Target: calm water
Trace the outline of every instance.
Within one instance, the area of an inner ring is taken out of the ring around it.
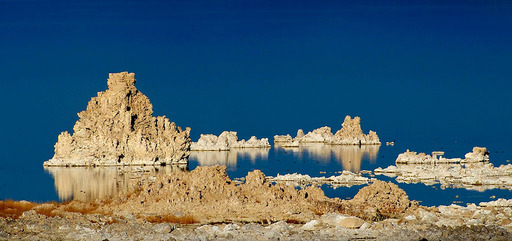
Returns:
[[[192,152],[188,166],[154,167],[139,167],[121,168],[117,167],[99,168],[44,168],[40,165],[19,165],[14,168],[7,166],[0,168],[1,181],[0,199],[7,199],[41,201],[78,199],[83,201],[127,191],[131,181],[136,179],[143,175],[165,174],[180,171],[192,170],[199,166],[206,166],[218,164],[226,165],[228,174],[232,178],[244,177],[249,172],[255,169],[260,169],[267,175],[274,176],[278,174],[294,173],[307,174],[311,176],[330,176],[344,170],[355,172],[393,165],[397,155],[409,148],[414,151],[430,153],[435,150],[445,150],[445,157],[461,157],[472,149],[472,143],[448,142],[434,141],[436,142],[418,142],[414,145],[408,145],[398,142],[393,146],[331,146],[320,144],[311,144],[295,148],[284,148],[276,146],[266,149],[244,149],[219,152]],[[411,199],[421,201],[423,205],[447,205],[453,203],[464,204],[470,202],[476,203],[501,198],[512,198],[512,191],[495,189],[489,190],[483,192],[463,189],[442,189],[437,185],[411,184],[397,183],[393,178],[377,175],[377,179],[395,182],[408,193]],[[488,147],[491,153],[491,162],[497,165],[506,164],[511,158],[508,143],[499,143],[494,147]],[[348,188],[333,188],[326,185],[322,186],[327,196],[343,198],[352,197],[362,186],[355,186]]]

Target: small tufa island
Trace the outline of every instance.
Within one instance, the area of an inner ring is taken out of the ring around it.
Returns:
[[[278,135],[274,136],[274,142],[280,146],[285,147],[297,147],[301,144],[306,143],[321,143],[333,145],[380,145],[381,143],[376,132],[370,130],[368,135],[363,133],[360,123],[361,119],[357,116],[352,119],[351,116],[347,115],[342,124],[342,128],[333,134],[330,127],[326,126],[319,128],[305,134],[303,130],[299,129],[295,138],[293,138],[289,135]]]
[[[227,151],[233,148],[269,148],[271,147],[268,141],[268,138],[257,139],[257,137],[253,136],[247,141],[244,139],[238,141],[237,132],[233,131],[224,131],[218,136],[211,134],[202,134],[197,142],[193,142],[191,145],[191,151]]]
[[[93,97],[89,102],[86,110],[78,113],[79,119],[74,126],[72,135],[66,131],[61,133],[55,146],[55,155],[51,160],[44,162],[44,166],[111,166],[134,165],[160,165],[186,163],[189,155],[191,142],[190,135],[190,127],[183,130],[164,116],[153,117],[152,105],[147,97],[135,88],[135,73],[122,72],[120,73],[110,73],[107,81],[108,89],[103,92],[99,92],[97,97]]]

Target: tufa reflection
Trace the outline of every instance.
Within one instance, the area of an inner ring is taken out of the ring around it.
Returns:
[[[253,165],[257,160],[268,161],[268,155],[270,148],[233,148],[228,151],[191,151],[190,155],[189,160],[195,160],[198,162],[198,166],[212,166],[217,164],[221,165],[225,165],[229,170],[236,170],[238,159],[249,159]]]
[[[342,164],[343,170],[347,170],[353,172],[359,172],[361,167],[362,160],[369,160],[372,164],[376,161],[379,151],[380,145],[328,145],[321,143],[309,143],[305,144],[302,144],[298,147],[280,147],[277,143],[275,146],[277,151],[282,148],[287,154],[291,153],[294,157],[302,161],[304,157],[309,159],[324,163],[328,163],[333,159]]]
[[[361,167],[361,161],[364,159],[368,159],[372,164],[376,161],[379,151],[380,145],[365,145],[359,146],[332,146],[332,151],[334,155],[334,159],[342,164],[343,170],[347,170],[353,172],[359,172]]]
[[[154,166],[145,166],[141,167],[137,166],[111,167],[44,167],[45,171],[53,176],[56,190],[61,201],[73,200],[86,201],[92,201],[99,198],[111,197],[118,194],[129,192],[136,182],[141,178],[147,176],[163,175],[174,172],[181,171],[188,171],[188,165]]]

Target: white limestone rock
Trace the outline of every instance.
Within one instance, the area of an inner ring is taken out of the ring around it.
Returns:
[[[274,143],[285,143],[292,142],[293,140],[293,138],[288,134],[286,135],[275,135],[274,138]]]
[[[400,154],[396,161],[397,166],[390,166],[384,169],[380,168],[375,169],[374,173],[378,175],[385,175],[391,177],[396,177],[397,182],[410,183],[423,183],[428,185],[437,184],[441,184],[441,188],[463,188],[482,191],[495,188],[512,189],[512,166],[511,164],[494,167],[492,163],[488,163],[488,153],[485,148],[474,148],[473,151],[467,154],[465,159],[456,158],[450,159],[433,157],[423,153],[417,154],[414,152],[408,152]]]
[[[187,163],[190,149],[190,128],[183,130],[164,116],[158,117],[153,117],[152,105],[147,97],[137,90],[135,83],[134,73],[123,72],[119,73],[111,73],[107,81],[108,89],[103,92],[98,92],[98,96],[92,98],[89,102],[86,110],[78,113],[79,119],[74,126],[72,135],[66,131],[61,133],[55,146],[55,155],[51,160],[44,162],[44,166],[108,166],[131,165],[157,165]]]
[[[445,152],[437,151],[432,152],[432,156],[424,153],[420,153],[414,152],[407,150],[406,152],[399,154],[395,162],[398,164],[427,164],[450,163],[464,163],[489,162],[489,153],[485,147],[474,147],[472,152],[465,154],[465,159],[457,158],[445,158],[441,156],[445,154],[443,153]]]
[[[294,140],[299,142],[302,143],[328,143],[332,139],[333,135],[330,127],[326,126],[319,128],[312,131],[304,135],[302,129],[299,129],[297,136]]]
[[[312,177],[306,174],[297,174],[297,173],[281,175],[279,174],[275,177],[269,176],[265,177],[271,182],[281,182],[296,186],[314,185],[318,185],[327,184],[334,187],[351,187],[349,186],[368,184],[371,179],[364,177],[360,174],[356,174],[349,171],[343,171],[340,175],[336,176],[324,177],[326,176],[318,177]]]
[[[342,125],[342,128],[336,132],[328,144],[345,145],[380,145],[381,143],[378,137],[376,132],[370,130],[368,134],[364,134],[361,128],[360,121],[360,117],[354,117],[353,119],[347,115]]]
[[[257,139],[254,135],[248,140],[246,141],[243,139],[239,141],[237,136],[237,132],[233,131],[223,131],[218,137],[212,134],[202,134],[197,142],[192,143],[191,148],[192,151],[227,151],[233,148],[269,148],[270,146],[267,138]]]
[[[295,147],[305,143],[321,143],[335,145],[380,145],[381,143],[375,131],[369,131],[369,134],[364,134],[360,125],[360,117],[354,117],[354,119],[347,115],[342,125],[342,128],[333,134],[330,127],[326,126],[316,129],[305,134],[303,130],[299,129],[295,138],[292,138],[289,134],[285,135],[278,135],[274,136],[274,142],[280,146],[285,147]]]
[[[473,147],[473,151],[466,154],[465,153],[465,157],[464,161],[467,162],[488,162],[489,160],[489,153],[485,147]]]
[[[498,200],[487,202],[483,202],[479,203],[479,206],[482,207],[512,207],[512,199],[507,199],[499,198]]]

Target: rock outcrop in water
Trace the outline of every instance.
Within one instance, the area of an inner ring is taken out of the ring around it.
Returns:
[[[267,138],[257,139],[254,135],[248,140],[243,139],[239,141],[237,136],[237,132],[231,131],[224,131],[218,136],[211,134],[201,134],[201,135],[198,141],[191,144],[191,150],[196,151],[227,151],[233,148],[269,148],[270,146]]]
[[[448,163],[466,163],[485,162],[489,162],[489,153],[485,147],[474,147],[472,152],[467,153],[464,159],[458,158],[445,158],[441,156],[445,153],[441,151],[435,151],[430,155],[424,153],[420,153],[414,152],[407,150],[406,152],[399,154],[396,160],[396,164],[425,164]]]
[[[347,115],[342,125],[342,128],[333,135],[330,127],[326,126],[319,128],[305,134],[302,129],[299,129],[295,138],[293,138],[289,135],[278,135],[274,136],[274,142],[280,146],[285,147],[296,147],[303,143],[322,143],[334,145],[380,145],[381,143],[376,132],[370,130],[368,134],[364,134],[360,125],[360,117],[354,117],[353,119]]]
[[[491,163],[489,163],[489,153],[485,147],[474,147],[472,152],[466,154],[465,159],[457,158],[448,159],[443,157],[437,158],[437,155],[441,155],[441,152],[433,152],[433,156],[422,153],[418,154],[408,151],[399,155],[396,161],[396,166],[392,165],[384,169],[380,168],[375,169],[374,173],[378,175],[381,174],[390,177],[396,177],[397,182],[410,183],[423,183],[427,185],[441,184],[441,188],[462,188],[482,191],[495,188],[506,189],[512,189],[512,165],[503,165],[496,167]]]
[[[306,174],[299,174],[297,173],[281,175],[279,174],[275,177],[269,176],[265,178],[271,182],[280,183],[284,183],[296,186],[305,187],[309,185],[313,185],[320,186],[326,184],[334,188],[341,187],[350,187],[356,185],[361,185],[369,183],[370,179],[359,174],[353,173],[349,171],[343,171],[340,175],[327,177],[312,177]]]
[[[164,116],[153,117],[152,105],[147,97],[136,89],[134,73],[123,72],[119,73],[111,73],[107,81],[108,89],[103,92],[99,92],[97,97],[93,97],[89,102],[86,110],[78,113],[79,119],[76,123],[71,134],[66,131],[61,133],[55,146],[55,154],[52,159],[44,163],[45,166],[104,166],[127,165],[157,165],[181,163],[186,163],[189,155],[190,145],[190,128],[183,130]]]
[[[319,128],[307,133],[308,134],[304,134],[304,132],[300,128],[297,134],[296,140],[300,142],[301,143],[325,143],[330,141],[333,137],[333,135],[330,127],[326,126]]]
[[[364,134],[361,128],[360,121],[360,117],[354,117],[353,120],[350,116],[346,116],[341,129],[336,132],[332,138],[329,143],[331,144],[344,145],[380,145],[381,143],[378,137],[376,132],[370,130],[368,134]]]

